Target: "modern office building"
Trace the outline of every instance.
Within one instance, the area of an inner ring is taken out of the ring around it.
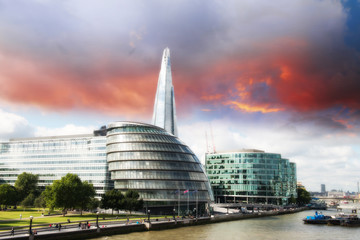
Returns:
[[[16,139],[10,139],[10,141],[0,143],[0,183],[8,183],[14,185],[18,175],[25,172],[39,175],[39,186],[44,187],[51,184],[55,180],[57,180],[69,173],[75,173],[83,180],[93,184],[98,198],[108,190],[114,187],[111,181],[106,159],[106,128],[92,134],[82,135],[43,137]]]
[[[206,154],[206,169],[214,195],[216,203],[234,203],[241,202],[252,203],[287,204],[292,195],[295,199],[297,196],[296,187],[297,182],[296,177],[296,164],[291,162],[287,159],[282,158],[280,154],[272,153],[267,153],[263,151],[252,149],[248,149],[235,152],[217,153],[210,153]]]
[[[171,75],[170,50],[166,48],[163,54],[156,97],[154,106],[153,125],[133,122],[113,122],[91,134],[84,135],[12,139],[7,142],[0,143],[0,182],[13,184],[21,172],[28,172],[39,175],[39,185],[44,186],[49,185],[54,181],[69,173],[78,174],[80,178],[94,184],[98,198],[109,189],[115,188],[124,191],[131,189],[137,190],[145,202],[145,208],[160,213],[172,214],[174,210],[178,215],[193,212],[196,207],[198,213],[203,213],[206,209],[213,196],[209,182],[204,169],[195,155],[177,136],[175,101]]]

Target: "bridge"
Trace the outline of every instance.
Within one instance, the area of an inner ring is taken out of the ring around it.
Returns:
[[[352,198],[336,197],[330,197],[318,196],[314,196],[311,198],[316,198],[320,200],[322,200],[326,202],[335,202],[346,201],[355,203],[359,203],[360,202],[360,198]]]

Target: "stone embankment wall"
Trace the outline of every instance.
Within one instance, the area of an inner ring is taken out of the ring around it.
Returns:
[[[205,224],[208,224],[221,222],[238,220],[271,216],[286,214],[289,214],[302,211],[308,208],[299,208],[295,209],[280,211],[275,211],[245,214],[231,214],[227,215],[223,214],[210,217],[194,219],[187,219],[163,221],[153,221],[150,223],[147,222],[138,224],[121,225],[113,226],[110,225],[106,227],[97,229],[95,228],[91,229],[68,232],[62,232],[50,233],[48,234],[44,233],[34,236],[12,237],[10,238],[17,240],[34,239],[55,240],[59,239],[63,240],[78,239],[86,239],[98,237],[105,236],[135,232],[148,231],[169,229],[183,227]]]

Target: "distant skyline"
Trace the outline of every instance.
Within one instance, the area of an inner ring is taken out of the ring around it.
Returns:
[[[216,150],[220,152],[251,148],[277,153],[297,164],[297,179],[310,191],[320,191],[320,184],[325,183],[327,189],[339,189],[357,191],[357,183],[360,179],[360,4],[359,0],[327,1],[308,0],[278,1],[192,0],[176,1],[154,0],[117,1],[73,0],[61,1],[39,0],[26,0],[10,1],[0,0],[0,140],[6,141],[10,138],[88,133],[112,121],[125,120],[151,123],[152,114],[163,48],[169,47],[171,52],[172,77],[175,93],[179,137],[203,160],[206,144],[205,131],[211,144],[210,123],[212,128]]]

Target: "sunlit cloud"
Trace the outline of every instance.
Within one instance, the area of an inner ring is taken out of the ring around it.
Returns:
[[[201,111],[206,112],[211,112],[215,110],[211,109],[201,109]]]
[[[259,106],[255,106],[248,104],[232,101],[227,101],[229,102],[225,102],[224,105],[230,105],[230,107],[241,110],[241,111],[250,112],[254,112],[269,113],[282,111],[285,109],[279,108],[272,108],[267,104],[268,105]]]

